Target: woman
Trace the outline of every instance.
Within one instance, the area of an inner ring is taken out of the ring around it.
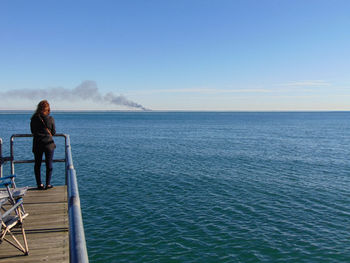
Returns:
[[[31,118],[31,131],[34,136],[33,139],[33,148],[32,150],[34,154],[35,160],[34,170],[37,186],[41,190],[48,189],[54,187],[50,184],[52,173],[52,166],[54,151],[56,147],[52,136],[56,134],[54,118],[50,116],[50,106],[47,100],[42,100],[44,101],[40,101],[35,112]],[[45,153],[46,171],[46,186],[44,186],[41,181],[41,165],[42,161],[43,153]]]

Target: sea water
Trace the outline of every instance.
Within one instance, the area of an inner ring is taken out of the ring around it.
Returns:
[[[70,134],[74,163],[77,173],[86,238],[90,262],[350,262],[350,112],[283,112],[279,113],[229,112],[123,112],[53,113],[56,123],[57,132]],[[0,117],[0,137],[4,139],[3,153],[8,156],[10,135],[16,133],[30,133],[29,125],[31,112],[1,112]],[[16,168],[17,180],[20,185],[34,185],[33,164],[17,164]],[[19,158],[31,158],[31,139],[15,138],[15,155]],[[55,163],[54,167],[53,184],[64,184],[63,164]],[[63,158],[63,138],[56,138],[55,158]],[[4,166],[4,174],[9,173],[9,167]]]

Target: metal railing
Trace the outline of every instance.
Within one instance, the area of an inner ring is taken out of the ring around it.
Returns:
[[[65,162],[65,180],[67,187],[68,205],[69,227],[69,235],[70,263],[89,263],[88,257],[81,211],[80,202],[76,172],[74,168],[71,150],[69,135],[63,134],[56,134],[55,137],[65,137],[65,159],[56,159],[52,162]],[[11,136],[10,143],[10,157],[2,157],[2,140],[0,137],[0,175],[2,178],[2,164],[8,160],[11,164],[11,174],[15,174],[15,164],[20,163],[33,163],[35,160],[16,160],[14,157],[14,139],[20,137],[34,137],[30,134],[15,134]]]
[[[4,176],[3,175],[3,163],[4,161],[2,155],[2,144],[3,142],[1,137],[0,139],[0,177]]]

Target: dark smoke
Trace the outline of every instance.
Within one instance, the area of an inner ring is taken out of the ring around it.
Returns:
[[[96,82],[92,81],[83,81],[80,85],[73,89],[68,89],[59,87],[57,88],[40,89],[34,90],[23,89],[19,90],[15,90],[4,92],[0,92],[0,96],[4,98],[8,98],[33,99],[39,100],[44,99],[71,100],[69,101],[84,100],[90,100],[101,104],[108,103],[113,105],[117,105],[144,110],[149,110],[141,105],[128,99],[124,95],[117,96],[110,92],[104,95],[99,92]]]
[[[121,105],[122,105],[133,108],[138,108],[143,110],[147,110],[146,108],[139,104],[135,102],[129,100],[125,97],[123,95],[117,96],[116,96],[112,93],[107,93],[104,97],[104,101],[106,101],[112,104]]]

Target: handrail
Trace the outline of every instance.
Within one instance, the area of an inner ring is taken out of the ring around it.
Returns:
[[[56,134],[55,137],[65,137],[65,159],[53,160],[56,162],[65,162],[65,179],[67,187],[68,205],[69,227],[69,237],[70,259],[70,263],[88,263],[89,261],[87,252],[85,236],[82,218],[80,202],[76,172],[74,168],[71,150],[70,139],[69,135],[63,134]],[[32,134],[15,134],[11,136],[10,143],[10,152],[11,158],[10,157],[11,166],[11,174],[14,174],[14,167],[15,163],[23,163],[34,162],[34,160],[14,160],[14,138],[19,137],[32,137]],[[1,156],[1,145],[2,141],[0,138],[0,158]]]
[[[36,161],[32,159],[30,160],[15,160],[14,157],[14,138],[24,138],[33,137],[33,135],[31,134],[13,134],[10,138],[10,159],[11,167],[11,174],[15,174],[14,164],[19,163],[33,163]],[[68,136],[69,138],[69,135],[59,133],[54,135],[56,137],[64,137],[65,139],[65,143],[67,146],[67,142],[66,138]],[[53,162],[66,162],[67,155],[66,157],[65,155],[65,159],[54,159]]]
[[[80,204],[80,200],[77,181],[76,172],[74,168],[72,156],[70,143],[70,139],[68,135],[65,136],[66,154],[66,180],[68,192],[68,207],[70,235],[70,262],[88,262],[88,257],[86,245],[84,229],[83,224]]]

